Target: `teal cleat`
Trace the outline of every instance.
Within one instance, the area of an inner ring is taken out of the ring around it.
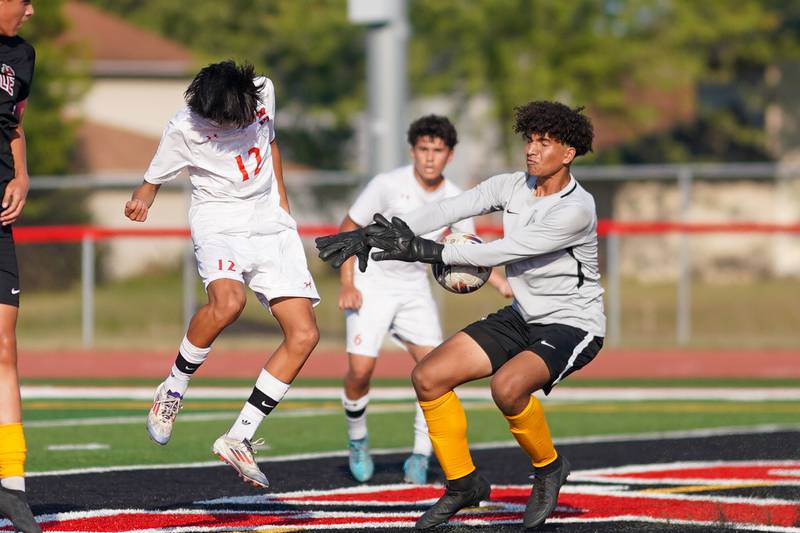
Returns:
[[[349,447],[350,452],[349,461],[350,470],[354,478],[360,482],[366,482],[373,476],[374,470],[374,464],[370,455],[368,437],[356,440],[349,440]]]
[[[421,485],[427,483],[427,474],[429,463],[429,457],[424,455],[415,453],[409,456],[403,464],[404,476],[404,482],[408,483]]]

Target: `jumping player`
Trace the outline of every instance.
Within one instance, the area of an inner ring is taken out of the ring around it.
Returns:
[[[419,361],[443,340],[436,304],[431,293],[425,265],[390,261],[374,264],[364,272],[354,272],[354,258],[343,263],[340,271],[341,285],[338,306],[345,312],[347,348],[349,365],[344,381],[343,405],[346,416],[350,452],[349,467],[355,479],[364,483],[373,476],[374,465],[369,452],[366,412],[369,400],[369,386],[381,344],[387,332],[408,351],[415,361]],[[428,203],[458,195],[462,191],[443,175],[444,168],[452,159],[457,141],[457,130],[445,116],[427,115],[411,123],[407,134],[412,164],[375,176],[359,195],[340,226],[342,232],[352,231],[370,224],[374,213],[382,213],[387,217],[402,216]],[[432,449],[424,416],[417,404],[412,453],[403,464],[404,480],[410,483],[425,484]],[[452,224],[452,231],[475,233],[474,221],[468,219]],[[510,297],[510,287],[500,274],[489,280]],[[446,228],[437,228],[424,236],[435,241],[443,234]]]
[[[199,272],[208,293],[208,301],[192,318],[168,377],[156,390],[153,405],[147,419],[147,429],[152,440],[164,446],[168,442],[191,377],[207,358],[212,344],[224,328],[236,320],[246,304],[246,284],[278,321],[285,339],[267,360],[246,403],[231,428],[213,443],[212,452],[235,469],[245,481],[257,487],[268,487],[268,481],[253,459],[253,437],[260,423],[279,403],[320,338],[312,307],[319,299],[287,201],[278,146],[275,137],[275,96],[272,82],[264,77],[255,77],[253,66],[226,61],[203,67],[185,92],[187,105],[172,118],[164,132],[157,151],[140,185],[125,206],[125,215],[133,221],[144,222],[161,184],[174,179],[185,168],[193,185],[189,221]]]
[[[23,115],[31,88],[35,59],[35,49],[17,34],[23,24],[33,16],[34,10],[31,0],[0,0],[0,196],[2,203],[0,214],[0,515],[10,518],[15,529],[28,533],[37,533],[41,531],[34,518],[26,498],[24,468],[26,449],[21,416],[21,403],[17,370],[16,323],[18,314],[20,286],[12,227],[21,214],[26,202],[29,185],[26,155],[26,141],[22,125]]]
[[[539,101],[516,108],[515,132],[524,136],[527,171],[494,176],[459,196],[428,205],[390,222],[379,215],[365,231],[367,244],[386,251],[373,253],[373,259],[483,266],[504,265],[514,296],[513,304],[470,325],[443,343],[415,367],[412,378],[437,457],[447,477],[446,493],[418,520],[416,527],[424,530],[446,521],[459,510],[489,498],[490,486],[474,467],[467,443],[465,413],[453,389],[460,384],[492,375],[491,386],[493,399],[507,419],[513,435],[532,460],[535,476],[522,524],[527,528],[539,528],[556,507],[559,492],[570,471],[569,462],[555,450],[540,402],[531,394],[540,389],[546,394],[565,377],[589,363],[602,347],[605,325],[597,255],[597,219],[594,199],[571,175],[570,166],[575,158],[591,150],[594,128],[582,112],[559,103]],[[444,245],[416,236],[465,218],[495,211],[503,211],[504,238],[479,245]],[[325,241],[320,257],[339,256],[343,247]]]

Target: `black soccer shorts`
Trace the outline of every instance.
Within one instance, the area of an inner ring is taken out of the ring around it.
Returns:
[[[15,246],[10,227],[6,226],[0,230],[0,304],[5,304],[19,307],[19,295],[20,291],[18,267]]]
[[[525,322],[520,314],[509,305],[481,320],[474,322],[461,330],[475,340],[485,352],[491,361],[493,375],[503,365],[512,358],[523,351],[532,351],[541,357],[548,366],[550,373],[550,380],[542,389],[548,395],[553,387],[570,374],[586,365],[598,354],[603,344],[603,337],[594,336],[578,328],[562,324],[530,324]]]

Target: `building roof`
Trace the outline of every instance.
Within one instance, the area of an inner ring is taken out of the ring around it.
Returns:
[[[64,7],[64,15],[68,23],[68,29],[60,40],[62,44],[77,44],[86,48],[92,61],[92,74],[96,76],[126,76],[167,77],[188,75],[193,67],[193,55],[189,49],[179,44],[164,38],[157,34],[140,28],[129,23],[115,15],[86,3],[75,1],[68,1]]]
[[[157,148],[159,141],[159,137],[153,137],[111,126],[89,121],[83,121],[76,134],[77,154],[74,171],[94,175],[136,173],[142,174],[146,169]]]

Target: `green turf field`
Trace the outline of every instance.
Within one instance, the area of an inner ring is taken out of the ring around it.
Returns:
[[[209,450],[213,440],[227,429],[241,406],[241,400],[188,400],[178,420],[172,441],[165,447],[154,445],[147,436],[144,421],[150,402],[135,400],[88,400],[36,399],[25,401],[24,407],[29,454],[27,468],[32,472],[65,469],[122,465],[190,463],[214,460]],[[560,403],[549,400],[545,405],[554,438],[772,424],[796,425],[800,419],[800,401],[646,401],[630,402],[608,401]],[[346,442],[345,423],[338,401],[295,401],[287,400],[261,427],[257,435],[265,439],[267,447],[260,451],[260,456],[343,450]],[[412,440],[413,406],[411,402],[372,401],[370,405],[369,423],[371,444],[375,448],[408,448]],[[490,402],[464,401],[468,416],[470,441],[476,443],[512,440],[505,420]],[[82,450],[70,447],[94,445],[100,449]],[[52,446],[69,448],[52,450]]]

